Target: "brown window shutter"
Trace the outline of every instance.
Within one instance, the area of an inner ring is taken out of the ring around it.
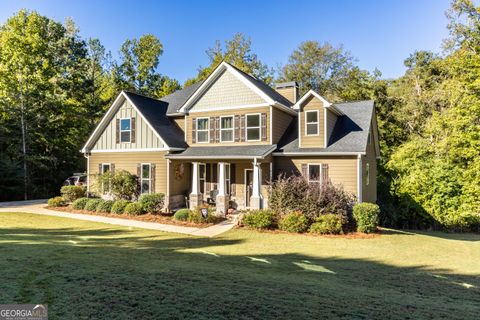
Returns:
[[[215,125],[216,127],[215,117],[210,117],[209,120],[210,129],[209,133],[210,137],[210,143],[214,143],[215,141]]]
[[[133,117],[131,119],[131,143],[135,143],[136,141],[136,119],[137,118]]]
[[[115,127],[116,133],[116,143],[119,144],[120,142],[120,119],[116,119],[116,129]]]
[[[267,115],[266,113],[262,113],[261,116],[261,139],[262,141],[266,141],[267,139]]]
[[[308,165],[306,164],[302,164],[301,169],[302,174],[307,180],[308,178]]]
[[[236,175],[235,164],[230,164],[230,182],[231,186],[230,188],[231,192],[231,196],[235,196],[236,194]]]
[[[234,141],[239,143],[241,134],[240,131],[240,117],[239,115],[235,115],[234,120]]]
[[[192,143],[196,143],[196,118],[192,118]]]
[[[329,179],[329,174],[328,170],[329,168],[328,164],[322,164],[321,175],[322,173],[322,183],[327,183]]]
[[[240,120],[240,141],[243,142],[245,141],[245,115],[241,115]]]
[[[220,118],[217,116],[215,119],[215,142],[217,142],[218,144],[220,137]]]
[[[103,164],[99,163],[99,168],[98,173],[101,174],[102,174],[102,165]]]
[[[112,163],[110,166],[110,170],[111,174],[114,174],[115,172],[115,164]]]
[[[155,164],[151,164],[151,177],[151,185],[150,190],[151,188],[151,193],[155,193],[155,178],[156,170],[156,166]]]

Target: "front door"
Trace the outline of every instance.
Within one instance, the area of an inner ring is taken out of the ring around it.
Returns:
[[[246,207],[250,207],[250,198],[252,194],[253,190],[253,170],[251,169],[246,169],[245,172],[245,189],[246,187],[245,195],[246,199],[245,200],[245,205]]]

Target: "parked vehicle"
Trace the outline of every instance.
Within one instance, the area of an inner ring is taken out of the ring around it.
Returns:
[[[74,173],[73,175],[69,177],[64,181],[63,185],[67,186],[70,185],[74,185],[81,186],[86,185],[87,179],[87,175],[83,173]]]

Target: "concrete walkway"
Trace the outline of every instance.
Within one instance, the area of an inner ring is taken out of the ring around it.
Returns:
[[[67,218],[97,222],[123,226],[142,228],[146,229],[185,234],[197,236],[210,237],[216,236],[229,230],[235,226],[236,222],[236,218],[230,220],[226,220],[218,224],[205,228],[189,227],[140,221],[91,215],[64,212],[46,209],[47,200],[32,200],[28,201],[0,202],[0,212],[21,212],[46,215]]]

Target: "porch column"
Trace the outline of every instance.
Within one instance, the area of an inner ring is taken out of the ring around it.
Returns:
[[[215,200],[216,202],[216,214],[219,215],[224,215],[227,213],[229,200],[228,197],[225,192],[226,182],[226,174],[225,176],[226,163],[224,162],[220,162],[219,164],[218,179],[217,187],[218,189],[218,193]]]
[[[258,163],[256,158],[254,159],[253,168],[252,195],[250,199],[250,207],[253,209],[261,209],[262,207],[262,202],[263,198],[261,192],[261,180],[262,182],[261,174],[261,170],[260,163]]]
[[[189,204],[189,209],[193,209],[201,204],[202,204],[203,197],[201,193],[200,192],[200,184],[199,167],[199,163],[197,162],[192,162],[192,191],[190,195]]]

